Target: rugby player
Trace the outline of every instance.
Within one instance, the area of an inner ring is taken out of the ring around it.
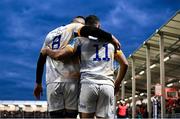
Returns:
[[[34,94],[37,99],[40,99],[40,95],[41,95],[43,90],[42,85],[42,76],[44,68],[44,64],[46,63],[46,79],[47,91],[48,111],[50,112],[50,116],[54,118],[58,117],[60,118],[67,117],[71,117],[75,118],[77,114],[78,91],[79,67],[77,58],[68,59],[64,62],[54,60],[47,56],[42,54],[42,52],[41,52],[38,60],[36,74],[36,85],[34,90]],[[62,48],[66,46],[70,39],[71,39],[79,35],[87,37],[88,36],[100,37],[102,39],[105,37],[117,47],[119,47],[120,46],[118,40],[110,34],[102,30],[94,28],[95,27],[88,27],[84,26],[84,18],[80,16],[77,17],[72,20],[72,23],[68,24],[69,25],[59,27],[49,33],[46,37],[43,47],[49,46],[53,50]],[[76,66],[71,64],[77,64]]]
[[[62,118],[66,117],[70,118],[74,118],[76,117],[78,112],[77,109],[78,92],[79,70],[79,66],[77,65],[73,65],[76,61],[76,59],[71,59],[64,63],[60,61],[57,61],[41,53],[40,54],[37,64],[36,75],[36,85],[34,90],[34,94],[37,99],[39,99],[43,89],[42,86],[42,76],[45,62],[46,64],[46,78],[47,92],[47,96],[48,110],[52,118]],[[73,22],[65,26],[59,27],[52,31],[48,33],[45,40],[42,48],[44,48],[47,46],[51,47],[52,50],[59,49],[66,46],[70,39],[74,36],[74,32],[78,33],[78,29],[80,29],[83,25],[84,27],[84,18],[80,16],[79,16],[75,18],[71,21]]]
[[[73,55],[79,52],[80,56],[80,71],[81,75],[80,79],[81,87],[79,101],[79,107],[80,117],[83,118],[92,118],[95,116],[99,118],[114,118],[114,93],[116,94],[119,90],[119,88],[120,84],[124,77],[126,73],[128,65],[128,63],[122,51],[120,50],[115,51],[114,47],[111,43],[105,42],[107,40],[101,41],[100,41],[96,38],[93,37],[89,38],[81,37],[77,37],[69,42],[69,44],[64,48],[63,49],[54,51],[48,48],[44,48],[42,51],[44,55],[45,54],[55,59],[63,60],[66,57],[70,57],[70,59],[75,56]],[[92,15],[91,15],[86,18],[85,23],[87,25],[99,28],[100,24],[99,20],[96,16]],[[114,72],[113,65],[114,59],[118,61],[120,65],[120,68],[118,69],[118,73],[115,80],[114,79]]]

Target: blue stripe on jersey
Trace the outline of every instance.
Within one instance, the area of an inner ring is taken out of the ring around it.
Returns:
[[[76,38],[74,38],[70,40],[68,44],[69,45],[74,48],[74,46],[76,42],[78,39]]]

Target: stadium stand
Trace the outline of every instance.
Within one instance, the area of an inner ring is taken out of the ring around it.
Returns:
[[[47,108],[47,102],[45,101],[0,101],[0,118],[46,118],[48,117]]]
[[[121,100],[125,100],[130,106],[131,104],[131,109],[132,117],[135,118],[137,113],[137,102],[142,102],[143,101],[146,103],[148,112],[150,117],[152,118],[152,114],[154,110],[152,110],[153,102],[152,98],[157,97],[160,104],[160,108],[158,112],[159,117],[163,118],[168,117],[177,117],[180,113],[175,113],[175,109],[179,108],[180,90],[180,32],[180,11],[177,11],[175,15],[174,15],[164,24],[158,29],[146,40],[128,57],[129,67],[128,72],[124,80],[121,84],[121,89],[120,96],[116,99]],[[169,109],[168,105],[172,107]]]

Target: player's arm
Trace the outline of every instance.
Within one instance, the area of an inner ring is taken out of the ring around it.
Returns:
[[[78,35],[80,36],[89,38],[87,37],[92,36],[98,38],[98,40],[100,40],[111,43],[115,46],[115,49],[120,49],[121,47],[121,45],[117,38],[115,37],[111,34],[101,29],[91,26],[84,26],[79,30]]]
[[[42,53],[45,55],[47,55],[52,58],[56,60],[65,60],[67,58],[71,57],[74,53],[74,52],[73,48],[68,45],[67,46],[61,49],[55,50],[53,50],[48,47],[42,49]]]
[[[53,50],[47,47],[42,49],[42,50],[41,52],[45,55],[47,55],[52,58],[56,60],[62,60],[60,61],[67,59],[65,58],[69,58],[75,54],[77,50],[78,46],[78,40],[76,39],[72,39],[68,44],[68,45],[61,49],[55,50]]]
[[[48,56],[41,54],[43,53],[40,53],[37,64],[36,73],[36,85],[34,91],[34,96],[37,97],[35,98],[39,100],[41,95],[42,95],[43,88],[42,87],[42,78],[44,69],[44,65],[46,62],[46,57]]]
[[[128,67],[128,62],[125,56],[121,50],[118,50],[115,54],[114,56],[116,61],[120,64],[120,68],[118,68],[118,71],[117,76],[115,82],[115,95],[119,90],[119,89],[121,82],[123,79],[127,71]]]

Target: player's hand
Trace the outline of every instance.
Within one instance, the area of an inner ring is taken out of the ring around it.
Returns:
[[[115,82],[115,91],[114,89],[115,96],[119,91],[121,82],[117,80]]]
[[[44,95],[43,94],[43,89],[41,84],[36,84],[34,91],[34,95],[38,101],[39,99],[40,101],[40,96]]]
[[[114,45],[115,49],[115,53],[116,51],[116,50],[120,50],[121,49],[121,45],[119,41],[118,42],[118,38],[117,40],[112,34],[112,44]]]

